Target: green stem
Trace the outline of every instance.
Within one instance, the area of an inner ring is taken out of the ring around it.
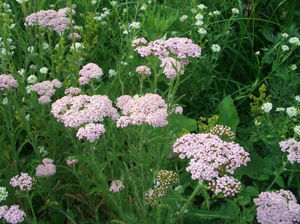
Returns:
[[[177,216],[177,217],[181,217],[183,213],[187,208],[190,203],[194,198],[199,191],[203,186],[199,184],[197,186],[192,193],[188,199],[185,203],[181,208]]]
[[[26,196],[27,200],[30,207],[33,218],[33,222],[34,224],[38,222],[37,221],[33,207],[31,199],[28,192],[27,191]]]
[[[276,175],[274,179],[267,189],[265,190],[267,191],[271,189],[271,188],[275,183],[278,178],[285,170],[285,168],[288,162],[286,161],[284,162],[283,163],[283,164],[279,171]]]

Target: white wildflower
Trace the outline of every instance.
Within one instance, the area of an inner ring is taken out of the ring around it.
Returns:
[[[277,107],[276,110],[276,112],[280,112],[285,111],[285,108],[281,107]]]
[[[8,103],[8,98],[6,96],[4,99],[3,97],[2,103],[3,105],[7,105]]]
[[[300,103],[300,95],[296,95],[295,98],[296,101]]]
[[[206,35],[207,34],[207,30],[203,28],[199,28],[198,33],[204,35]]]
[[[235,8],[232,8],[231,10],[233,15],[235,15],[239,14],[239,9]]]
[[[283,52],[288,51],[289,51],[289,47],[286,45],[282,45],[281,48]]]
[[[290,67],[292,71],[295,71],[297,69],[297,65],[296,64],[292,64]]]
[[[298,37],[292,37],[289,39],[289,43],[294,44],[292,45],[300,46],[300,41]]]
[[[188,17],[187,15],[182,15],[180,18],[180,20],[181,22],[185,21]]]
[[[296,125],[293,130],[294,130],[295,133],[299,136],[300,136],[300,125]]]
[[[197,20],[199,21],[196,21],[195,25],[198,26],[200,26],[204,24],[205,23],[201,20]]]
[[[117,73],[115,70],[111,69],[108,71],[109,77],[112,77],[116,75]]]
[[[202,18],[204,18],[202,14],[198,13],[195,17],[195,18],[197,21],[202,20],[204,19]]]
[[[30,84],[35,84],[37,81],[37,77],[35,75],[31,75],[27,78],[27,82]]]
[[[215,52],[220,52],[221,48],[218,44],[213,44],[211,47],[212,51]]]
[[[286,33],[282,33],[281,36],[284,38],[288,38],[289,36],[290,35]]]
[[[294,107],[288,107],[287,109],[286,107],[286,112],[289,117],[295,117],[297,114],[297,109]]]
[[[40,68],[40,73],[45,74],[49,73],[48,72],[48,68],[47,67],[44,67]]]
[[[208,7],[203,4],[200,4],[196,6],[198,7],[198,8],[202,10],[207,8]]]
[[[263,104],[262,104],[261,108],[264,112],[269,113],[272,109],[273,106],[272,103],[267,102]]]

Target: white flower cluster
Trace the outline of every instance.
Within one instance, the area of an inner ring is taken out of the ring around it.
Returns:
[[[266,102],[268,103],[264,103],[261,107],[261,108],[264,112],[269,113],[272,109],[273,106],[272,103]]]

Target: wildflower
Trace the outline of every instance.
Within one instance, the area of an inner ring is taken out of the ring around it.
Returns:
[[[36,168],[36,176],[41,177],[46,177],[54,175],[56,172],[56,167],[53,163],[53,160],[48,158],[46,158],[42,160],[42,164],[38,165]]]
[[[75,32],[74,33],[70,33],[68,36],[68,39],[71,40],[74,38],[75,39],[81,39],[81,35]]]
[[[3,217],[6,221],[7,222],[11,224],[15,224],[23,222],[26,216],[25,212],[19,209],[19,205],[11,205],[10,208],[5,211],[5,215]]]
[[[108,71],[109,77],[111,77],[116,76],[117,72],[115,70],[111,69]]]
[[[1,75],[0,76],[0,91],[6,89],[13,88],[15,88],[19,85],[18,84],[15,78],[9,75],[3,74]]]
[[[267,103],[263,103],[261,107],[261,108],[264,112],[269,113],[272,109],[273,106],[272,103],[266,102]]]
[[[256,51],[255,53],[256,55],[260,55],[260,51]]]
[[[123,183],[119,180],[113,180],[111,183],[111,185],[109,189],[110,192],[115,193],[116,193],[124,189],[125,187]]]
[[[76,42],[75,43],[71,45],[70,50],[72,51],[76,50],[77,51],[81,49],[82,49],[86,48],[81,44],[82,43]]]
[[[296,141],[296,140],[292,138],[290,139],[285,141],[281,141],[279,144],[282,152],[288,152],[288,156],[287,157],[289,161],[293,164],[295,162],[300,163],[300,142]],[[298,127],[296,126],[299,130],[299,125]],[[296,130],[297,132],[297,129]]]
[[[37,77],[34,75],[30,75],[29,77],[28,75],[27,82],[30,84],[35,84],[37,81]]]
[[[26,17],[25,21],[26,21],[25,25],[28,26],[33,26],[38,25],[42,27],[49,27],[58,33],[61,33],[66,30],[70,23],[71,23],[68,14],[71,11],[70,8],[62,8],[57,11],[50,9],[52,10],[42,10],[36,13],[33,13]],[[72,13],[74,16],[75,12],[72,8]],[[73,8],[76,8],[76,5],[72,5]],[[71,22],[74,23],[74,21]]]
[[[18,70],[18,74],[21,76],[23,76],[25,72],[25,69],[21,68],[23,69]]]
[[[167,106],[164,100],[159,95],[150,93],[143,96],[139,97],[135,99],[128,95],[121,96],[117,100],[117,107],[121,109],[123,116],[121,116],[117,122],[117,127],[122,127],[122,128],[126,127],[130,124],[137,125],[141,125],[143,122],[154,127],[160,127],[164,126],[168,124],[167,119],[168,116],[167,111]]]
[[[111,1],[110,3],[113,7],[117,5],[117,1]]]
[[[289,43],[294,44],[292,45],[300,46],[300,41],[298,37],[292,37],[289,39]]]
[[[16,0],[17,3],[22,4],[23,4],[29,1],[30,0]]]
[[[67,165],[70,167],[71,167],[75,166],[78,162],[79,161],[72,156],[71,156],[67,158],[66,161]]]
[[[293,130],[294,130],[295,133],[299,136],[300,136],[300,125],[296,125]]]
[[[202,18],[204,18],[202,14],[198,13],[195,17],[196,20],[199,21],[204,19]]]
[[[38,146],[39,153],[44,157],[44,156],[48,155],[49,152],[46,150],[44,146]]]
[[[40,68],[40,73],[45,74],[49,73],[48,72],[48,68],[47,67],[44,67]]]
[[[233,15],[235,15],[239,14],[239,9],[235,8],[232,8],[231,10]]]
[[[10,184],[14,187],[19,187],[21,191],[26,191],[26,190],[30,191],[32,188],[33,184],[33,180],[27,173],[23,173],[23,172],[19,175],[17,175],[12,178],[11,177]]]
[[[231,129],[230,127],[221,125],[216,125],[216,126],[212,128],[209,132],[210,133],[216,135],[222,139],[224,138],[229,140],[233,140],[235,138],[235,134]]]
[[[28,121],[30,118],[30,114],[27,114],[25,117],[26,120]]]
[[[289,51],[289,47],[286,45],[282,45],[281,48],[283,52]]]
[[[6,206],[1,206],[0,209],[0,219],[3,218],[6,213],[8,209],[8,207]]]
[[[146,194],[145,192],[145,196],[147,204],[151,205],[151,206],[155,205],[157,199],[162,197],[165,196],[166,193],[164,188],[162,187],[155,187],[154,189],[150,189]]]
[[[194,15],[197,11],[197,9],[193,8],[192,7],[191,11]]]
[[[97,64],[93,63],[90,63],[86,65],[79,71],[80,76],[79,81],[80,85],[84,85],[88,83],[90,80],[91,79],[96,79],[103,75],[103,71],[102,70]]]
[[[55,79],[51,81],[49,81],[47,80],[40,83],[38,83],[34,84],[31,88],[31,90],[37,93],[40,97],[38,100],[40,103],[47,103],[51,102],[51,101],[50,97],[55,94],[55,90],[54,87],[59,88],[61,87],[62,83],[60,82],[56,79]]]
[[[277,112],[281,112],[285,111],[285,108],[281,107],[277,107],[275,111]]]
[[[288,107],[287,109],[286,107],[286,112],[289,117],[295,117],[297,114],[297,109],[294,107]]]
[[[180,17],[180,21],[183,22],[189,17],[187,15],[183,15]]]
[[[33,54],[34,50],[34,47],[33,46],[29,46],[27,49],[28,52],[32,54]]]
[[[29,94],[31,93],[32,89],[32,85],[28,85],[27,87],[26,85],[26,93]]]
[[[201,20],[197,20],[199,21],[196,21],[195,25],[198,26],[200,26],[204,24],[205,23]]]
[[[145,75],[150,76],[151,75],[151,71],[149,67],[145,66],[139,66],[136,68],[136,72],[140,75]]]
[[[208,184],[208,188],[216,194],[221,194],[225,197],[235,196],[236,194],[240,192],[241,187],[241,183],[238,180],[233,177],[225,175],[225,176],[214,179]]]
[[[129,24],[129,28],[134,29],[139,29],[140,27],[140,22],[133,22]]]
[[[198,33],[204,35],[206,35],[207,34],[207,30],[203,28],[199,28]]]
[[[2,103],[3,105],[7,105],[8,103],[8,98],[6,96],[4,99],[3,97]]]
[[[223,141],[217,136],[209,133],[207,134],[187,134],[177,139],[173,145],[173,153],[178,154],[180,159],[185,159],[186,157],[190,159],[189,165],[186,169],[186,171],[190,172],[193,180],[198,180],[200,184],[205,180],[209,182],[228,174],[233,174],[235,169],[243,165],[244,166],[250,161],[249,154],[240,145],[233,142],[227,142]]]
[[[162,59],[160,67],[164,68],[163,73],[170,79],[174,79],[178,76],[176,75],[182,74],[180,75],[184,74],[184,67],[180,62],[175,59],[171,57],[167,57]]]
[[[214,16],[215,15],[220,15],[222,13],[220,11],[216,10],[212,12]]]
[[[125,29],[122,33],[125,35],[127,35],[129,33],[127,29]]]
[[[73,95],[71,96],[79,95],[81,93],[81,89],[72,87],[68,88],[67,88],[64,93],[66,94],[64,95]]]
[[[56,117],[58,121],[63,122],[66,127],[70,127],[75,128],[80,126],[84,124],[95,122],[100,122],[104,120],[104,117],[110,117],[116,121],[119,117],[117,111],[112,105],[112,103],[107,96],[95,95],[91,96],[83,95],[75,96],[67,95],[56,101],[52,105],[51,113]]]
[[[297,202],[296,198],[291,191],[281,189],[281,190],[274,192],[264,192],[260,193],[258,197],[253,200],[256,206],[258,206],[257,211],[257,221],[262,224],[277,223],[292,223],[300,221],[300,206]]]
[[[143,4],[140,9],[140,10],[145,11],[147,7],[147,5],[145,4]]]
[[[292,64],[290,67],[292,71],[295,71],[297,68],[296,64]]]
[[[164,187],[162,188],[167,188],[171,185],[178,183],[179,180],[178,175],[176,172],[172,171],[164,170],[160,170],[157,175],[157,181],[161,184],[158,186]]]
[[[298,96],[295,96],[295,100],[300,103],[300,95],[296,95]]]
[[[105,133],[106,129],[105,131],[104,125],[100,124],[88,123],[85,127],[81,127],[78,131],[76,135],[79,139],[86,138],[88,141],[93,142],[98,139],[101,135]]]
[[[42,49],[45,50],[49,49],[49,44],[44,42],[42,46]]]
[[[213,52],[220,52],[221,48],[218,44],[213,44],[211,48]]]
[[[177,114],[183,114],[183,108],[181,106],[177,106],[175,109],[174,113]]]
[[[0,202],[6,200],[6,199],[8,195],[8,191],[7,193],[6,187],[0,187]]]
[[[199,4],[199,5],[196,6],[201,10],[206,9],[208,7],[203,4]]]
[[[261,125],[261,122],[257,119],[255,119],[254,122],[255,126],[257,126]]]
[[[281,36],[284,38],[288,38],[290,36],[286,33],[282,33]]]

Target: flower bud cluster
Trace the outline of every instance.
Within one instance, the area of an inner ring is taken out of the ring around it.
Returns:
[[[119,180],[113,180],[111,183],[111,185],[109,189],[110,192],[115,193],[116,193],[124,189],[125,187],[123,183]]]
[[[235,134],[231,129],[231,128],[226,126],[220,125],[216,125],[216,126],[212,128],[209,132],[214,135],[216,135],[223,140],[225,139],[225,140],[229,139],[227,140],[233,140],[235,138]]]

